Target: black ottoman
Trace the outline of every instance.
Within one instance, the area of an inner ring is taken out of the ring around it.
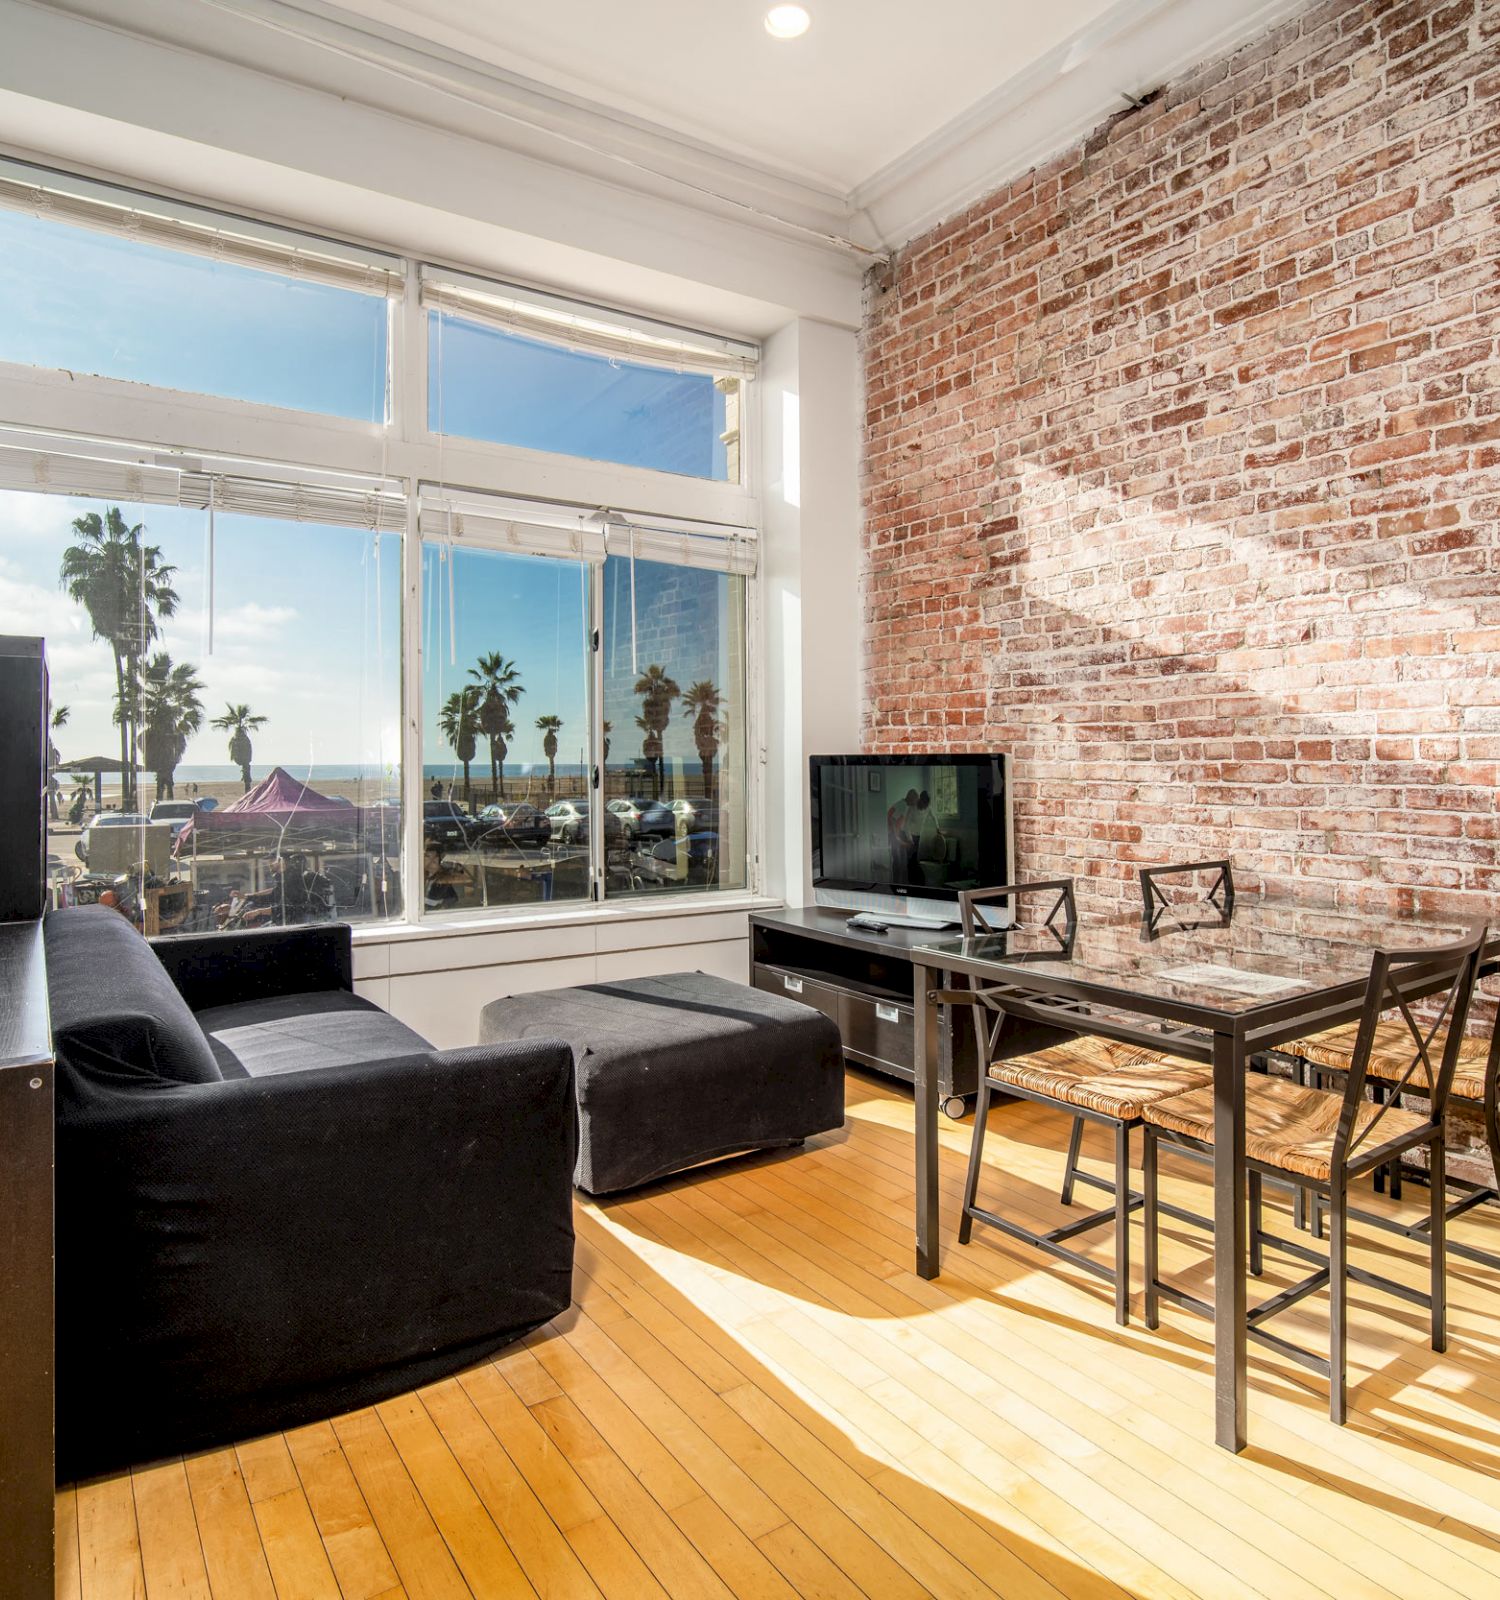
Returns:
[[[520,995],[492,1002],[481,1013],[480,1041],[563,1038],[574,1050],[580,1133],[576,1186],[593,1195],[617,1192],[719,1156],[796,1142],[844,1123],[844,1072],[840,1035],[833,1021],[808,1006],[709,974],[680,973]]]

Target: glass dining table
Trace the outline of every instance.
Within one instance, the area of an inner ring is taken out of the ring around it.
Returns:
[[[1212,1066],[1214,1095],[1213,1222],[1214,1271],[1215,1428],[1217,1443],[1234,1452],[1246,1444],[1247,1203],[1245,1174],[1245,1074],[1252,1055],[1359,1016],[1373,955],[1378,948],[1421,949],[1458,940],[1470,932],[1465,926],[1422,917],[1333,910],[1294,897],[1241,897],[1226,910],[1209,903],[1170,906],[1150,920],[1138,913],[1080,921],[1071,928],[1028,925],[963,937],[943,937],[914,946],[917,1272],[926,1279],[940,1273],[937,1060],[941,1007],[971,1004],[972,988],[984,988],[1013,1018],[1160,1048]],[[1484,972],[1497,971],[1500,941],[1487,944]]]

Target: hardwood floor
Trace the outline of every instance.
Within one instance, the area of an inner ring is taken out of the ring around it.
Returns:
[[[1006,1596],[1006,1600],[1116,1600],[1130,1596],[1409,1597],[1500,1593],[1500,1274],[1454,1262],[1450,1352],[1428,1349],[1417,1309],[1353,1287],[1351,1423],[1330,1425],[1322,1383],[1292,1364],[1257,1351],[1252,1364],[1251,1449],[1236,1459],[1213,1447],[1208,1325],[1167,1307],[1161,1331],[1115,1328],[1105,1286],[982,1229],[968,1249],[952,1243],[969,1126],[943,1125],[944,1274],[929,1284],[911,1272],[912,1105],[907,1092],[851,1073],[847,1130],[788,1155],[731,1163],[609,1203],[580,1205],[575,1306],[547,1330],[462,1376],[331,1422],[66,1488],[58,1495],[59,1600],[333,1600],[510,1596],[577,1598]],[[987,1195],[1052,1220],[1066,1124],[1038,1108],[1013,1103],[994,1112]],[[1168,1223],[1163,1266],[1203,1290],[1208,1278],[1202,1236]],[[1362,1252],[1391,1274],[1420,1282],[1420,1256],[1405,1240],[1355,1229]],[[1201,1172],[1166,1155],[1165,1195],[1203,1210],[1208,1203]],[[1325,1339],[1322,1296],[1277,1323],[1312,1348]],[[1500,1224],[1479,1216],[1454,1227],[1500,1249]],[[1291,1279],[1271,1258],[1268,1290]]]

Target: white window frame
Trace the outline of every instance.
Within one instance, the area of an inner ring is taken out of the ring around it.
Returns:
[[[117,379],[0,362],[0,425],[83,442],[105,440],[163,458],[203,456],[273,464],[282,475],[329,473],[400,482],[407,496],[402,593],[402,791],[406,863],[422,861],[421,542],[417,521],[421,484],[460,485],[479,494],[593,508],[657,526],[679,524],[761,529],[760,500],[754,490],[759,456],[759,411],[742,389],[739,482],[730,483],[437,434],[427,431],[427,316],[419,296],[424,264],[483,282],[497,279],[466,264],[425,257],[340,232],[332,240],[403,260],[404,292],[389,299],[387,424],[378,424]],[[676,911],[698,913],[763,894],[764,802],[760,754],[764,714],[759,571],[744,579],[747,887],[733,890],[663,891],[658,895],[549,906],[525,904],[477,915],[425,917],[421,895],[404,894],[402,919],[358,926],[356,934],[383,940],[415,928],[470,933],[520,920],[576,920],[581,910],[600,912],[610,905],[635,917]],[[602,772],[602,699],[597,681],[591,687],[591,756]],[[242,215],[206,196],[162,197],[162,201],[232,216]],[[122,176],[71,170],[81,182],[116,184],[148,194],[160,193]],[[307,226],[265,214],[249,221],[314,240]],[[592,581],[591,615],[601,627],[603,564]],[[592,827],[595,869],[602,890],[602,827]],[[622,308],[605,308],[620,316],[660,324],[660,318]],[[531,292],[561,300],[560,292],[538,285]],[[593,651],[595,674],[602,666],[602,650]],[[720,336],[732,344],[747,342],[728,332]],[[0,157],[25,155],[0,146]]]

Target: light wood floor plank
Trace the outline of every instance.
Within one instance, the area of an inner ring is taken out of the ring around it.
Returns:
[[[279,1600],[340,1600],[339,1586],[305,1494],[300,1487],[251,1503]]]
[[[186,1458],[185,1465],[196,1522],[214,1600],[276,1600],[274,1587],[235,1450],[223,1449]]]
[[[397,1574],[331,1425],[318,1422],[286,1434],[288,1448],[344,1600],[374,1600],[397,1586]]]
[[[338,1418],[333,1427],[410,1600],[469,1600],[470,1591],[379,1416],[371,1409]]]
[[[80,1555],[76,1488],[70,1484],[60,1488],[57,1495],[54,1528],[55,1550],[55,1594],[58,1600],[81,1600]]]
[[[137,1469],[131,1474],[143,1571],[148,1595],[153,1600],[169,1595],[174,1600],[211,1600],[211,1591],[183,1461],[175,1459]]]
[[[80,1550],[80,1584],[83,1600],[144,1600],[146,1593],[132,1483],[129,1473],[117,1477],[86,1481],[77,1485],[77,1519]]]
[[[421,1391],[422,1403],[541,1600],[599,1600],[599,1592],[539,1499],[456,1381],[450,1379]]]

